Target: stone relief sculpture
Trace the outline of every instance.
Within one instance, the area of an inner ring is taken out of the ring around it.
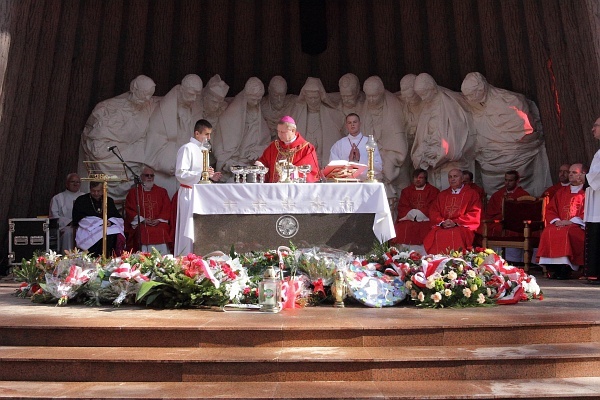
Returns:
[[[439,86],[429,74],[421,73],[416,78],[414,84],[414,91],[423,100],[423,107],[417,123],[415,141],[412,149],[411,156],[414,168],[421,168],[428,171],[429,182],[441,190],[448,188],[448,172],[455,168],[473,170],[473,164],[475,140],[475,130],[472,118],[465,101],[461,94]]]
[[[203,117],[203,111],[200,96],[202,89],[202,80],[196,74],[189,74],[184,77],[180,85],[173,87],[159,102],[152,114],[148,125],[145,155],[145,163],[155,170],[155,184],[165,188],[171,198],[178,188],[178,184],[174,175],[177,152],[182,145],[188,142],[192,134],[195,122]]]
[[[155,84],[152,79],[144,75],[140,75],[130,82],[130,89],[127,93],[102,101],[96,105],[86,123],[82,133],[80,145],[80,176],[85,177],[89,174],[83,165],[83,161],[97,161],[96,165],[105,173],[114,172],[115,164],[109,164],[121,162],[108,148],[116,145],[116,150],[134,171],[139,174],[145,159],[144,152],[146,132],[150,117],[158,100],[152,97],[155,90]],[[109,194],[116,201],[123,201],[132,183],[128,182],[121,184],[109,183]]]
[[[521,94],[494,87],[480,73],[472,72],[465,77],[460,94],[439,86],[429,74],[408,74],[400,80],[400,90],[395,96],[385,89],[380,77],[373,76],[366,80],[361,91],[358,77],[348,72],[339,79],[339,93],[327,94],[319,78],[308,77],[298,96],[287,93],[287,83],[283,77],[274,75],[269,84],[269,95],[264,97],[264,84],[257,77],[249,78],[243,91],[235,97],[227,98],[229,87],[218,75],[214,75],[203,89],[201,77],[189,74],[163,98],[153,97],[156,83],[143,74],[133,80],[127,93],[100,102],[93,110],[82,133],[80,148],[80,173],[86,177],[83,160],[97,161],[99,165],[119,161],[108,149],[114,145],[138,175],[144,162],[155,169],[156,183],[166,188],[172,197],[178,186],[173,176],[177,149],[191,138],[194,122],[203,117],[213,124],[213,150],[218,159],[210,158],[216,169],[224,172],[226,177],[232,165],[253,163],[272,139],[277,121],[284,115],[292,115],[304,137],[315,145],[321,168],[328,163],[330,148],[343,135],[345,113],[355,112],[361,117],[363,134],[375,136],[383,161],[383,179],[391,199],[409,184],[409,173],[413,167],[427,169],[431,183],[443,190],[447,185],[446,172],[454,167],[474,171],[474,159],[486,193],[493,193],[502,185],[504,174],[508,169],[516,169],[522,176],[522,186],[533,195],[538,195],[551,184],[543,133],[537,106]],[[123,200],[132,182],[109,186],[110,195],[116,200]]]
[[[298,96],[287,93],[287,81],[281,76],[277,75],[272,78],[268,86],[268,93],[261,101],[261,109],[263,117],[268,125],[270,133],[271,141],[275,140],[277,137],[277,123],[282,117],[291,113],[291,110]]]
[[[322,168],[329,163],[329,155],[332,145],[338,140],[343,137],[342,130],[344,123],[344,114],[336,108],[334,103],[328,96],[319,78],[309,77],[302,88],[299,95],[296,103],[292,110],[292,117],[296,121],[297,129],[306,140],[315,146],[320,167]]]
[[[216,170],[223,172],[223,180],[232,180],[231,167],[237,165],[252,165],[261,155],[270,142],[270,134],[268,126],[262,115],[260,102],[264,94],[264,85],[257,77],[251,77],[246,83],[243,91],[238,94],[219,118],[217,133],[212,139],[214,155],[217,161]]]
[[[337,108],[344,113],[344,117],[351,113],[355,113],[359,114],[362,110],[363,105],[365,101],[365,95],[361,88],[359,78],[355,75],[351,73],[347,73],[339,79],[339,93],[332,93],[329,95],[337,104]]]
[[[537,106],[521,94],[497,88],[489,84],[483,75],[477,71],[466,75],[460,88],[466,98],[472,114],[477,134],[476,139],[475,156],[479,165],[483,185],[486,193],[494,193],[504,185],[504,175],[507,170],[517,170],[521,176],[520,185],[533,196],[540,196],[546,188],[552,185],[551,177],[539,112]]]
[[[404,121],[402,117],[401,104],[393,93],[386,90],[380,76],[371,76],[364,82],[363,87],[366,97],[366,101],[360,113],[363,135],[373,135],[377,142],[383,163],[383,182],[386,186],[388,198],[397,198],[401,190],[410,184],[410,178],[407,169],[402,167],[408,152]]]

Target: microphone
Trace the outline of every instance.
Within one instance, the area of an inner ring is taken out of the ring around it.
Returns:
[[[113,146],[111,146],[107,148],[108,151],[112,151],[116,148],[118,147],[115,145]]]

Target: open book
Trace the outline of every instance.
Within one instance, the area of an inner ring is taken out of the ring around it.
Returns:
[[[336,160],[330,162],[322,171],[323,175],[329,180],[340,179],[359,179],[367,169],[368,165],[356,163],[343,160]]]

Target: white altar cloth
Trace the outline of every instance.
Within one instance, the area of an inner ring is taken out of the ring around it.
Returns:
[[[241,184],[231,183],[229,184],[200,184],[194,185],[193,201],[193,213],[202,215],[221,214],[325,214],[374,213],[373,230],[376,238],[385,241],[395,237],[394,225],[386,195],[385,189],[382,183],[305,183]]]

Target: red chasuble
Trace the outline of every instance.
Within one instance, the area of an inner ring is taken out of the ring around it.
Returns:
[[[168,223],[161,222],[156,226],[149,226],[143,223],[134,230],[131,224],[137,213],[135,187],[128,192],[125,205],[126,209],[125,230],[127,234],[127,248],[135,251],[139,250],[137,237],[138,233],[141,235],[141,243],[145,245],[169,243],[171,241],[170,236],[170,227]],[[161,219],[169,221],[171,217],[171,202],[167,192],[164,188],[154,185],[150,191],[145,191],[141,188],[137,188],[139,195],[141,217],[151,219]]]
[[[523,196],[529,196],[529,193],[519,186],[518,185],[512,193],[507,193],[505,187],[497,191],[491,196],[487,205],[484,219],[495,220],[502,220],[502,202],[505,197],[511,199],[515,200]],[[492,236],[501,234],[502,226],[500,223],[488,223],[488,235]],[[480,226],[479,232],[483,233],[483,226]]]
[[[564,187],[560,182],[558,182],[552,186],[546,189],[546,190],[543,194],[544,196],[548,196],[549,199],[552,199],[555,193],[560,189]]]
[[[452,189],[450,188],[440,192],[436,199],[432,204],[430,211],[430,219],[435,225],[425,237],[423,243],[426,250],[429,254],[447,253],[451,250],[465,249],[472,246],[475,231],[478,227],[480,223],[481,209],[481,201],[477,192],[465,186],[459,194],[452,194]],[[437,225],[448,218],[459,225],[451,228],[443,228]]]
[[[296,139],[291,143],[287,145],[278,139],[272,142],[264,151],[262,156],[257,160],[270,169],[265,177],[265,182],[278,182],[279,178],[275,166],[278,160],[287,160],[295,166],[306,165],[311,165],[312,169],[306,179],[307,182],[314,182],[318,181],[320,172],[317,159],[315,148],[312,144],[308,142],[298,133]]]
[[[417,209],[428,217],[431,205],[436,198],[439,192],[437,188],[427,183],[423,189],[418,191],[414,185],[410,185],[402,190],[398,206],[398,220],[404,217],[411,209]],[[423,240],[434,224],[430,221],[422,221],[420,222],[408,220],[396,221],[395,226],[396,237],[390,241],[391,243],[400,245],[401,244],[419,245],[423,244]]]
[[[543,257],[554,258],[567,256],[573,265],[584,265],[584,248],[585,232],[579,224],[573,224],[562,227],[558,227],[549,223],[558,217],[561,220],[568,220],[575,217],[584,218],[584,212],[585,192],[583,189],[576,193],[571,193],[569,185],[558,190],[551,199],[546,209],[546,226],[543,230],[537,254],[538,258]]]

